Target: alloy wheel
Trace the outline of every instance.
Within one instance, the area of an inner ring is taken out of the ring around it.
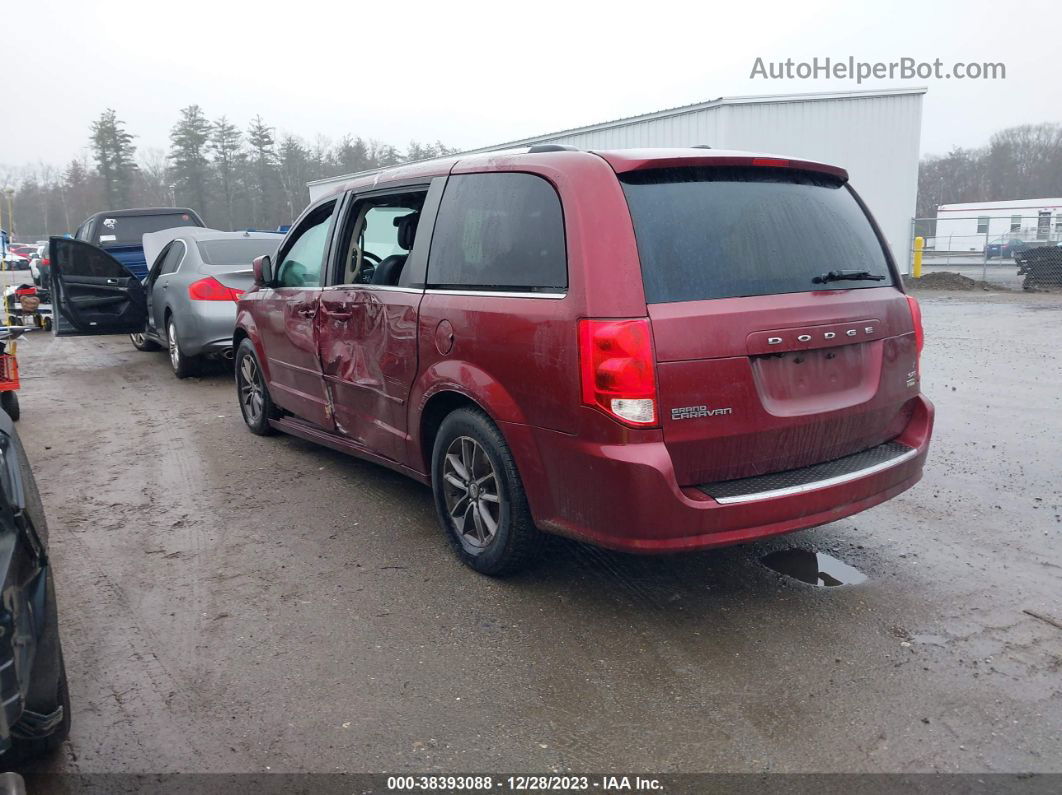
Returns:
[[[259,368],[253,358],[249,355],[243,357],[239,366],[239,392],[241,405],[246,421],[250,424],[255,425],[260,421],[264,408],[264,388],[261,380]]]
[[[459,538],[466,547],[478,550],[487,547],[495,537],[500,523],[503,508],[497,476],[493,465],[485,450],[476,440],[468,436],[460,436],[453,440],[447,449],[443,463],[444,498],[448,515]]]
[[[180,368],[181,362],[181,355],[178,345],[175,324],[171,321],[168,326],[167,333],[169,355],[172,367],[176,371]]]

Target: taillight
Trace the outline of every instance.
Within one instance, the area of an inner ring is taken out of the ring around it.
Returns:
[[[44,266],[50,266],[50,259],[46,257],[42,257],[40,260],[40,264]]]
[[[188,287],[189,297],[193,300],[222,301],[226,300],[237,301],[244,291],[225,286],[212,277],[208,277],[192,283]]]
[[[906,297],[910,308],[914,329],[916,348],[920,356],[924,346],[924,334],[921,309],[917,301],[913,296],[907,295]]]
[[[753,166],[770,167],[787,167],[790,165],[790,161],[786,159],[759,157],[751,160]]]
[[[579,321],[581,380],[583,403],[603,410],[612,417],[632,426],[650,426],[657,423],[655,370],[648,318],[622,320],[584,319]]]
[[[914,331],[916,348],[916,366],[920,371],[920,358],[924,345],[924,333],[920,306],[915,298],[910,295],[906,296],[911,314]]]

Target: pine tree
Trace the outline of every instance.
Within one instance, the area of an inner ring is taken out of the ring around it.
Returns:
[[[336,149],[335,158],[338,174],[348,174],[369,169],[376,165],[371,161],[368,148],[364,140],[359,137],[352,139],[346,135],[340,142]]]
[[[251,154],[254,189],[252,193],[252,205],[253,225],[260,228],[270,228],[277,225],[277,216],[275,198],[275,191],[279,181],[277,175],[277,158],[275,150],[275,141],[272,129],[265,124],[260,115],[257,115],[248,128],[248,140],[251,150]]]
[[[134,157],[136,148],[133,144],[133,135],[125,131],[123,122],[117,118],[116,111],[108,108],[92,123],[90,139],[94,158],[102,181],[108,208],[117,209],[128,205],[131,196],[136,167]]]
[[[306,184],[309,180],[310,170],[309,153],[301,140],[292,135],[286,135],[281,139],[279,151],[279,174],[286,201],[287,219],[289,224],[303,208],[308,198]]]
[[[236,125],[229,123],[226,117],[222,116],[213,123],[211,131],[209,144],[214,156],[214,166],[221,189],[221,195],[225,209],[225,223],[230,230],[234,229],[234,201],[239,171],[245,156],[242,150],[242,135]]]
[[[211,125],[204,115],[200,106],[193,104],[180,110],[180,119],[172,129],[170,137],[171,145],[170,157],[172,176],[182,204],[190,204],[202,215],[207,215],[207,203],[209,176],[209,163],[206,153],[211,134]]]

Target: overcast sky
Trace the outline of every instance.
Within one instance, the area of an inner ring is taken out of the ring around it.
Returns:
[[[981,146],[996,129],[1027,122],[1062,121],[1062,87],[1055,57],[1062,5],[1056,2],[876,2],[872,4],[810,0],[796,2],[666,3],[492,2],[236,2],[185,0],[179,3],[7,0],[0,18],[6,44],[0,84],[5,86],[6,111],[0,118],[0,164],[63,163],[86,148],[89,122],[107,107],[114,107],[141,149],[165,147],[179,107],[198,102],[211,119],[224,114],[243,127],[258,112],[272,127],[310,139],[319,132],[334,139],[348,133],[403,146],[412,138],[470,148],[723,96],[927,85],[921,152],[944,153],[953,146]],[[901,59],[1003,62],[1006,80],[808,80],[749,79],[756,58],[806,60],[816,56],[881,62]]]

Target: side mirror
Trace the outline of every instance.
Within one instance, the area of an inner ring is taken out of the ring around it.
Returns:
[[[270,255],[261,255],[254,259],[252,263],[254,282],[255,287],[261,288],[270,285],[272,281],[272,264]]]

